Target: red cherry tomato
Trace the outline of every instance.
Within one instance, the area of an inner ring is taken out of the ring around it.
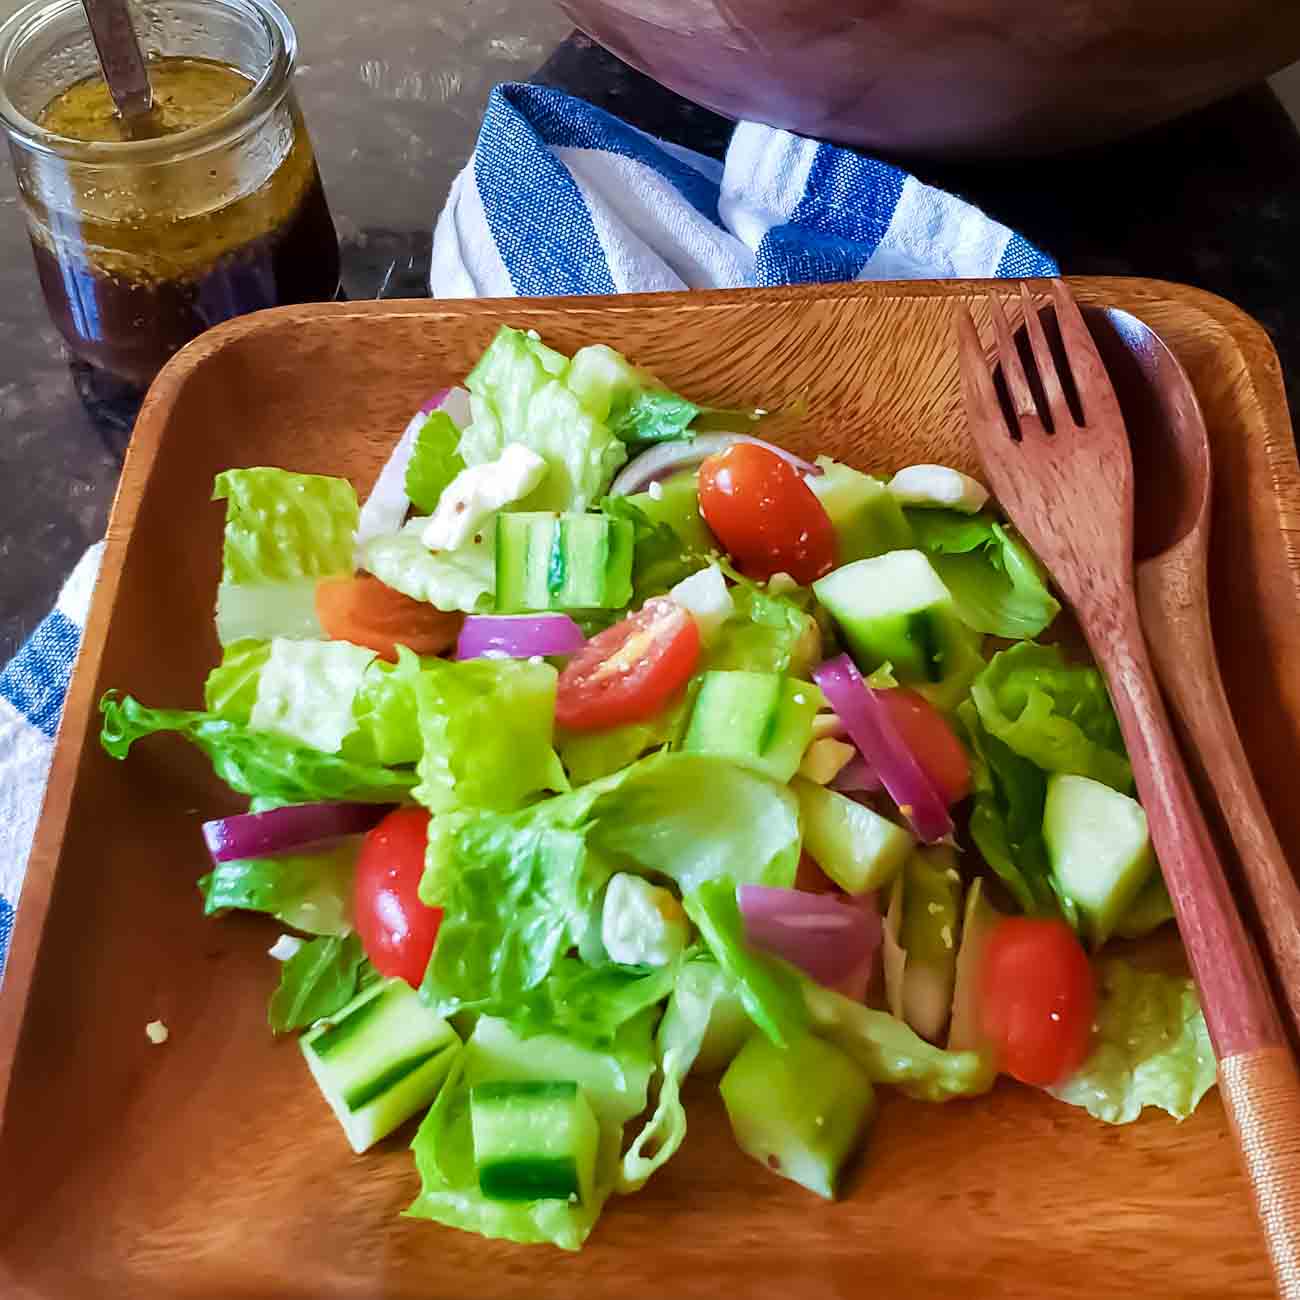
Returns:
[[[699,629],[692,615],[667,597],[648,600],[639,612],[595,636],[574,656],[559,675],[555,719],[560,726],[575,731],[599,730],[654,717],[684,685],[695,670],[700,651]]]
[[[989,940],[980,973],[979,992],[981,1025],[997,1056],[1000,1070],[1027,1084],[1050,1087],[1068,1077],[1082,1063],[1087,1053],[1096,1006],[1095,980],[1088,958],[1073,932],[1063,921],[1017,917],[1000,922]]]
[[[904,687],[879,691],[876,696],[887,708],[890,718],[902,741],[914,756],[949,805],[959,802],[970,793],[971,770],[969,757],[962,743],[946,719],[920,695]]]
[[[430,813],[420,808],[400,808],[387,815],[364,839],[354,876],[354,923],[367,957],[382,975],[402,978],[413,987],[421,985],[444,913],[419,901],[418,886],[424,867]]]
[[[699,469],[699,505],[706,523],[746,575],[760,581],[783,571],[805,586],[835,567],[836,547],[832,524],[821,502],[794,467],[766,447],[740,442],[705,460]]]
[[[802,850],[798,865],[793,888],[800,891],[823,894],[828,893],[843,893],[840,887],[826,875],[820,866],[806,850]]]

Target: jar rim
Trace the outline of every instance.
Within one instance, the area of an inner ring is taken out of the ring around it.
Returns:
[[[247,14],[260,23],[270,43],[270,60],[246,95],[214,119],[172,134],[139,141],[85,141],[51,132],[32,120],[16,107],[6,88],[11,59],[24,40],[49,23],[83,9],[82,0],[31,0],[0,26],[0,120],[10,137],[28,150],[86,164],[143,164],[175,161],[229,141],[274,109],[284,94],[296,64],[297,38],[289,18],[274,0],[203,0],[214,7]]]

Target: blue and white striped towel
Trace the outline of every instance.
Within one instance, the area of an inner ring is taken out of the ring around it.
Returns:
[[[724,163],[654,138],[586,103],[549,88],[515,84],[493,90],[474,156],[454,183],[434,234],[430,288],[436,297],[591,294],[881,279],[1051,275],[1057,266],[1026,240],[970,205],[891,166],[849,151],[748,122],[737,126]],[[97,545],[82,559],[51,613],[0,676],[0,973],[52,751],[53,741],[102,550]]]

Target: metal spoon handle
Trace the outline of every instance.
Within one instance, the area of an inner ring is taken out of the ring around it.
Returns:
[[[126,0],[82,0],[108,88],[121,117],[128,121],[147,115],[153,109],[152,91],[143,54],[127,8]]]

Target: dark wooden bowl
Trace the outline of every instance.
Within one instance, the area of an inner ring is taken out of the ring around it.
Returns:
[[[1300,58],[1300,3],[1288,0],[927,0],[558,0],[562,9],[600,44],[684,96],[732,117],[759,120],[813,136],[901,154],[959,157],[1034,155],[1104,141],[1159,123],[1239,89]]]

